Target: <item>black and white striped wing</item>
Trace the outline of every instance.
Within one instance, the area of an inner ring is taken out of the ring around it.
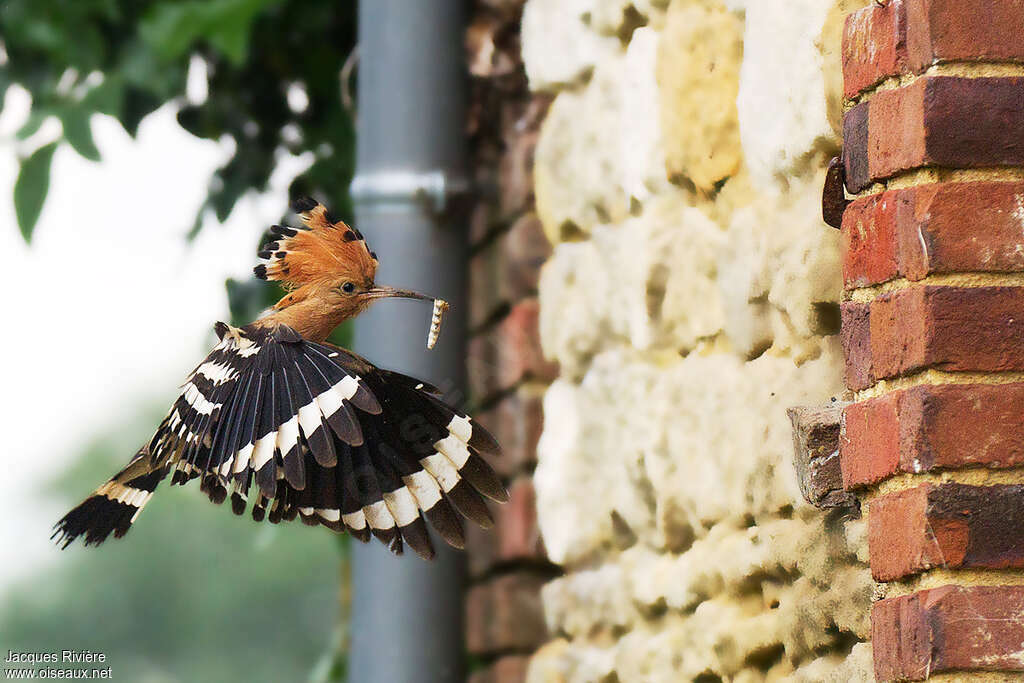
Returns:
[[[433,555],[424,516],[448,543],[461,548],[465,539],[457,512],[484,526],[491,522],[481,495],[504,502],[508,494],[480,454],[499,452],[493,438],[477,424],[439,399],[434,388],[398,373],[381,370],[343,348],[307,341],[285,326],[272,332],[256,328],[237,329],[219,325],[222,341],[193,373],[149,446],[155,462],[173,462],[173,484],[202,476],[202,487],[216,503],[231,496],[233,510],[240,515],[252,501],[252,517],[276,522],[300,516],[304,522],[347,531],[364,542],[375,535],[400,554],[403,540],[425,558]]]
[[[85,545],[99,544],[105,541],[112,532],[117,539],[124,536],[167,473],[167,466],[152,466],[146,447],[137,452],[128,465],[97,489],[93,493],[56,523],[52,537],[63,548],[67,548],[78,536],[83,536]]]

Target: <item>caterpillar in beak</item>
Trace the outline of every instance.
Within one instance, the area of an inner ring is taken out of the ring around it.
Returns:
[[[428,333],[426,345],[426,349],[433,349],[436,344],[440,331],[443,315],[449,306],[447,302],[442,299],[435,299],[433,303],[433,307],[431,323]]]

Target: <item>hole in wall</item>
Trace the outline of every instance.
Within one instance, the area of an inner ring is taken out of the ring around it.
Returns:
[[[717,674],[710,672],[705,672],[700,674],[693,679],[693,683],[723,683],[723,678]]]
[[[813,333],[817,335],[826,336],[836,335],[840,332],[841,318],[840,305],[836,302],[816,302],[812,304],[812,313],[811,328]]]
[[[744,661],[749,667],[767,671],[781,661],[785,653],[785,648],[780,642],[772,645],[756,649],[747,656]]]

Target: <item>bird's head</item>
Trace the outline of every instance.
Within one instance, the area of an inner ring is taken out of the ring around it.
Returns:
[[[273,306],[276,311],[289,313],[280,319],[308,336],[320,336],[321,328],[337,324],[362,312],[373,302],[385,298],[403,298],[433,301],[432,297],[414,291],[379,285],[375,281],[378,262],[376,254],[370,250],[360,232],[332,216],[323,205],[309,198],[299,198],[291,205],[308,229],[274,226],[271,231],[275,239],[264,246],[259,255],[264,260],[253,269],[260,279],[279,281],[289,292]]]

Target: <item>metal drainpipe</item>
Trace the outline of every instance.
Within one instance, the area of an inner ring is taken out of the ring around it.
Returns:
[[[359,50],[357,148],[357,175],[351,187],[357,225],[380,257],[377,282],[416,289],[448,300],[452,306],[435,350],[424,349],[431,308],[420,302],[391,301],[379,303],[357,319],[354,348],[380,366],[405,372],[450,390],[452,400],[461,400],[465,376],[466,296],[466,250],[464,224],[443,215],[450,194],[467,190],[463,174],[465,74],[463,52],[463,0],[361,0],[359,4]],[[397,558],[378,542],[351,544],[353,590],[348,680],[354,683],[435,683],[464,680],[463,627],[464,558],[434,535],[437,558],[428,564],[409,551]]]

